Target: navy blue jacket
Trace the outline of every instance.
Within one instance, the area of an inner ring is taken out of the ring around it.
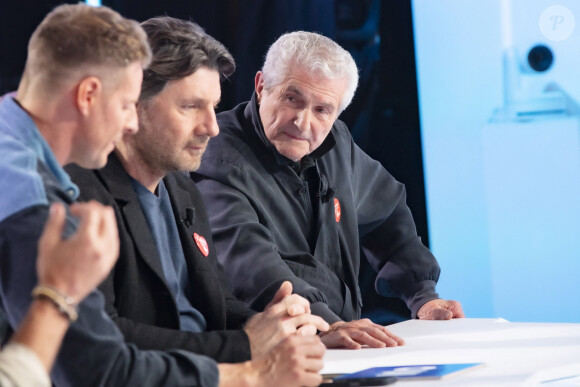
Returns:
[[[265,136],[254,94],[251,101],[218,115],[220,134],[210,141],[199,169],[191,175],[204,197],[218,254],[235,295],[260,311],[283,281],[292,281],[295,291],[311,302],[313,312],[331,323],[341,320],[359,319],[362,303],[358,282],[361,250],[377,273],[376,288],[381,295],[403,298],[414,316],[424,303],[438,297],[435,287],[440,271],[437,261],[419,239],[406,199],[405,187],[398,182],[377,162],[364,153],[354,142],[345,124],[337,120],[322,145],[302,160],[302,164],[313,164],[313,177],[304,180],[293,166],[293,162],[279,154]]]

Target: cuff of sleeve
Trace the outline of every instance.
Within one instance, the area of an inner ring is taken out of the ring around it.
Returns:
[[[240,345],[237,346],[236,353],[237,358],[235,362],[239,362],[243,361],[252,360],[251,350],[251,346],[249,338],[247,334],[244,330],[236,331],[240,333]]]
[[[189,353],[197,358],[196,360],[197,370],[199,373],[200,384],[198,385],[201,387],[217,387],[219,384],[219,371],[217,363],[214,360],[204,356]]]
[[[407,301],[407,305],[411,312],[411,318],[416,319],[419,309],[427,302],[436,299],[440,298],[434,287],[434,282],[432,286],[428,285],[425,285],[419,290],[409,299]],[[431,283],[434,281],[425,281]]]
[[[0,384],[4,385],[3,379],[7,385],[23,385],[44,386],[48,387],[52,384],[47,373],[35,352],[24,345],[16,343],[9,343],[2,351],[0,357]]]
[[[322,302],[316,302],[311,304],[311,314],[319,316],[325,320],[328,324],[332,324],[336,322],[341,321],[341,318],[337,316],[334,312],[332,312],[326,303]]]

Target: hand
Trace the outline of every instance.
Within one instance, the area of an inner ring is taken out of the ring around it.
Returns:
[[[109,273],[119,255],[119,241],[116,220],[112,208],[104,206],[94,201],[86,203],[75,203],[70,208],[71,213],[80,219],[80,223],[76,233],[66,240],[62,240],[62,234],[65,223],[65,207],[58,202],[51,205],[49,217],[39,242],[37,268],[39,284],[50,286],[79,302],[91,292]]]
[[[319,334],[323,343],[329,348],[361,349],[362,345],[367,345],[375,348],[392,347],[404,345],[404,340],[391,333],[386,327],[376,324],[368,319],[362,319],[349,322],[341,321],[331,324],[329,332]]]
[[[323,356],[326,349],[317,336],[302,336],[294,335],[286,338],[260,359],[240,364],[219,364],[220,378],[219,387],[240,386],[271,386],[284,387],[317,386],[323,381],[319,372],[323,366]]]
[[[275,295],[264,311],[253,316],[247,323],[244,329],[248,336],[250,343],[252,358],[255,359],[267,353],[281,341],[291,335],[297,334],[303,336],[312,336],[316,334],[317,330],[321,331],[325,331],[329,329],[328,325],[322,318],[310,314],[310,305],[308,301],[300,296],[292,293],[292,283],[285,281]]]
[[[454,318],[463,318],[465,317],[460,303],[456,301],[451,301],[439,299],[435,299],[428,302],[423,305],[419,310],[417,314],[417,317],[422,320],[448,320]]]

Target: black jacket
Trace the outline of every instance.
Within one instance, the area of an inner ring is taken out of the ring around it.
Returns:
[[[194,297],[191,301],[192,305],[202,313],[207,323],[207,332],[195,333],[181,331],[176,303],[166,283],[155,243],[129,176],[114,153],[109,157],[109,163],[101,170],[91,171],[68,165],[67,170],[81,191],[81,200],[93,199],[113,207],[117,218],[121,247],[119,260],[110,275],[100,287],[106,299],[106,311],[117,324],[128,341],[143,349],[161,349],[178,348],[209,356],[219,362],[238,362],[251,359],[249,340],[241,327],[255,312],[234,297],[227,289],[221,268],[217,262],[215,248],[212,240],[206,212],[200,195],[194,183],[184,173],[170,173],[163,179],[170,198],[187,265]],[[194,233],[204,236],[209,246],[209,254],[206,258],[200,251],[193,238]],[[186,208],[190,214],[188,219]]]
[[[412,215],[406,203],[405,187],[394,179],[379,163],[368,156],[355,144],[345,124],[337,120],[323,143],[301,163],[312,165],[308,179],[303,179],[292,161],[279,154],[264,135],[255,96],[251,100],[217,116],[221,134],[210,141],[199,170],[191,174],[204,198],[220,260],[237,297],[259,310],[264,307],[283,280],[292,281],[295,292],[312,302],[312,311],[331,323],[341,319],[347,321],[360,318],[361,297],[358,282],[361,250],[377,273],[376,287],[379,294],[403,298],[414,316],[424,303],[438,297],[435,287],[440,271],[438,263],[417,235]]]

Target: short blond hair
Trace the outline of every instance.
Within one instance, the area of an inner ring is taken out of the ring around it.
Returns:
[[[65,4],[57,7],[49,13],[33,33],[28,46],[28,57],[25,68],[24,80],[29,77],[40,77],[42,84],[48,86],[58,85],[71,76],[75,71],[85,68],[99,68],[122,69],[135,62],[140,62],[143,67],[147,67],[151,60],[151,53],[147,40],[146,34],[137,22],[123,17],[116,12],[106,7],[93,7],[83,4]]]

